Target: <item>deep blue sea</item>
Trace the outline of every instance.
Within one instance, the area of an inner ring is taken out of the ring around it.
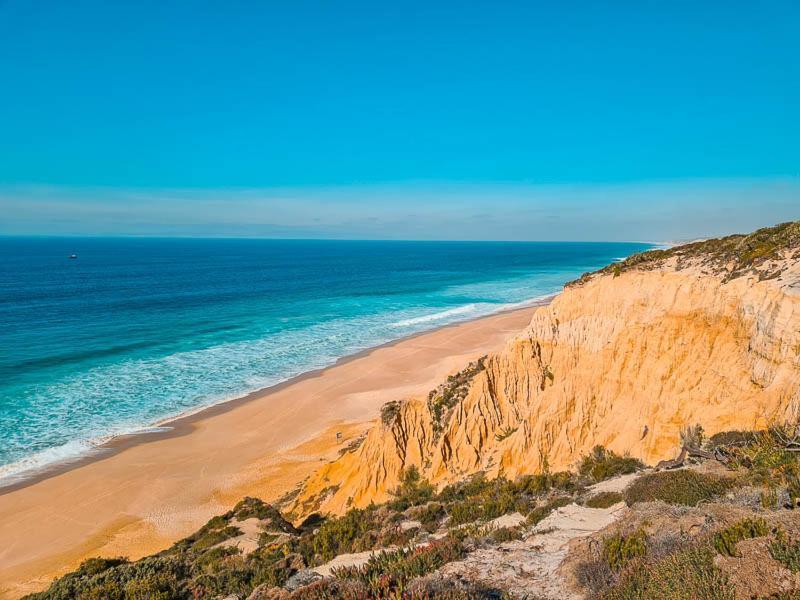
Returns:
[[[233,398],[334,362],[337,358],[423,330],[525,304],[558,291],[567,280],[650,246],[631,243],[498,243],[65,238],[0,238],[0,478],[10,481],[24,471],[79,456],[111,436],[143,430],[167,418]]]

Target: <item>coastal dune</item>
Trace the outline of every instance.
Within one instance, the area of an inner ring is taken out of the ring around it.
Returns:
[[[171,423],[169,432],[117,439],[98,457],[11,488],[0,489],[0,598],[15,598],[47,586],[50,580],[75,568],[82,560],[94,556],[126,556],[133,559],[158,551],[191,533],[213,516],[225,511],[247,494],[275,502],[369,428],[384,403],[423,394],[464,364],[501,347],[530,322],[536,308],[529,307],[442,328],[369,351],[321,371]]]

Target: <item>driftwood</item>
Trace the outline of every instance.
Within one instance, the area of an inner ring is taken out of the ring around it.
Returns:
[[[729,462],[728,457],[717,448],[712,452],[701,449],[693,446],[683,445],[680,454],[676,459],[660,461],[655,467],[656,471],[673,469],[678,468],[683,466],[689,457],[696,458],[701,458],[711,460],[715,460],[726,466]]]
[[[791,429],[789,427],[783,428],[778,427],[774,429],[774,435],[784,446],[785,450],[791,452],[800,452],[800,423]]]

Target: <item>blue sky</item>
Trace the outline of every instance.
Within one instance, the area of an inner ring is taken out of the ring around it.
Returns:
[[[800,5],[796,2],[449,2],[125,2],[0,0],[0,233],[251,235],[473,239],[661,239],[718,233],[800,217]]]

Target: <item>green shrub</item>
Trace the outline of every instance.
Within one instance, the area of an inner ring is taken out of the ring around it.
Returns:
[[[765,536],[769,534],[770,530],[765,520],[761,518],[746,518],[728,527],[715,533],[712,542],[715,549],[719,554],[732,557],[737,556],[736,545],[742,540]]]
[[[338,554],[363,551],[371,548],[374,541],[374,508],[365,509],[351,509],[341,517],[327,520],[319,528],[316,534],[306,539],[307,543],[301,547],[301,552],[308,563],[329,561]]]
[[[560,472],[552,473],[546,472],[541,474],[524,476],[515,482],[516,487],[520,493],[529,494],[533,496],[540,496],[554,490],[570,493],[577,492],[582,488],[577,478],[573,473],[565,472]]]
[[[751,470],[755,480],[760,477],[767,481],[780,474],[781,470],[788,467],[790,469],[799,462],[797,454],[786,450],[784,439],[792,435],[796,424],[775,426],[765,431],[751,432],[747,442],[730,450],[733,467],[744,467]]]
[[[625,474],[633,473],[644,468],[644,464],[637,459],[627,456],[620,456],[602,446],[595,446],[590,454],[582,458],[579,464],[578,471],[580,475],[591,478],[594,482],[599,482],[614,477]]]
[[[736,594],[725,576],[714,563],[714,553],[709,547],[690,547],[668,556],[654,563],[648,563],[643,560],[635,560],[622,571],[619,581],[601,597],[605,600],[734,600]]]
[[[481,519],[483,515],[483,508],[477,501],[469,500],[465,500],[456,503],[448,507],[448,513],[450,517],[448,524],[454,526],[465,524]]]
[[[192,547],[197,550],[200,550],[214,546],[226,540],[239,535],[242,533],[240,529],[234,526],[226,526],[225,528],[210,531],[195,541]]]
[[[800,572],[800,540],[789,540],[785,533],[779,531],[777,536],[770,546],[770,551],[773,558],[781,563],[794,574]]]
[[[381,408],[381,421],[384,426],[389,426],[393,424],[400,411],[401,405],[400,401],[391,401],[384,404]]]
[[[786,486],[790,501],[789,508],[797,508],[800,503],[800,457],[797,457],[797,453],[793,453],[795,457],[795,461],[782,467],[780,471],[780,475],[783,482]]]
[[[759,432],[748,431],[732,430],[733,431],[720,432],[711,436],[706,442],[706,446],[709,450],[713,450],[723,448],[733,448],[746,446],[754,442]]]
[[[357,581],[349,580],[339,580],[331,578],[325,578],[310,585],[297,590],[290,596],[292,600],[370,600],[371,598],[369,591],[366,586]]]
[[[356,580],[367,586],[372,597],[380,598],[401,597],[409,581],[437,570],[445,564],[460,559],[464,553],[461,543],[454,538],[446,538],[427,546],[382,553],[372,556],[366,564],[360,567],[347,567],[335,570],[334,575],[337,579]]]
[[[90,577],[106,571],[106,570],[129,562],[126,558],[120,557],[107,559],[105,558],[90,558],[81,563],[75,574],[79,576]]]
[[[390,507],[395,510],[401,511],[413,506],[424,504],[433,498],[436,489],[426,480],[422,478],[417,467],[412,465],[405,469],[401,475],[401,483],[399,487],[390,493],[396,498],[390,503]]]
[[[650,270],[657,268],[666,260],[675,259],[678,270],[694,261],[699,261],[709,270],[724,275],[726,279],[731,279],[751,272],[768,260],[779,256],[782,250],[797,248],[800,232],[800,222],[788,222],[771,227],[760,229],[747,235],[739,234],[714,239],[710,239],[677,246],[667,249],[658,249],[632,255],[623,260],[609,265],[597,272],[615,276],[633,269]],[[567,286],[578,285],[592,278],[596,273],[586,273],[577,281],[568,283]],[[775,275],[761,273],[762,277]]]
[[[623,501],[623,497],[621,493],[615,492],[602,492],[593,496],[586,500],[585,506],[589,508],[602,509],[608,508]]]
[[[450,518],[449,525],[459,525],[479,520],[483,521],[490,520],[509,513],[516,510],[517,498],[512,494],[507,494],[492,498],[472,498],[455,503],[447,508]]]
[[[283,516],[278,509],[256,498],[246,497],[236,505],[228,515],[235,518],[239,521],[255,518],[264,521],[269,521],[269,530],[274,530],[281,531],[285,533],[297,533],[297,530]]]
[[[489,536],[494,542],[501,543],[518,540],[522,539],[523,533],[523,529],[520,527],[504,527],[502,528],[495,529],[490,532]]]
[[[438,502],[431,502],[416,510],[412,514],[413,518],[417,519],[428,532],[433,532],[437,530],[441,521],[447,514],[443,505]]]
[[[495,518],[516,511],[526,515],[535,509],[538,501],[555,490],[571,493],[581,489],[577,477],[569,472],[546,473],[521,477],[513,482],[501,477],[489,481],[481,474],[459,483],[447,485],[438,496],[437,500],[445,505],[452,526]]]
[[[678,470],[650,474],[640,477],[629,486],[625,492],[626,503],[630,506],[639,502],[647,502],[660,500],[670,504],[696,506],[699,502],[713,499],[729,490],[733,484],[731,479],[702,474],[692,470]]]
[[[459,403],[466,397],[472,380],[479,372],[484,371],[486,355],[468,365],[465,369],[454,375],[449,376],[445,382],[429,393],[428,400],[428,406],[433,418],[434,431],[439,434],[443,425],[443,418],[447,410]]]
[[[483,473],[479,473],[466,480],[456,483],[447,485],[439,494],[438,500],[444,503],[450,503],[456,501],[478,496],[491,492],[498,484],[499,479],[492,480],[488,480]]]
[[[618,533],[604,539],[603,543],[603,547],[601,555],[603,560],[608,564],[612,571],[619,571],[631,561],[636,558],[644,557],[647,550],[647,539],[646,532],[642,529],[638,529],[634,533],[624,536]]]
[[[46,591],[25,597],[31,600],[170,600],[189,600],[191,595],[185,583],[190,575],[187,565],[183,562],[173,558],[149,557],[132,563],[111,559],[107,562],[103,559],[92,559],[82,565],[85,569],[68,574],[57,580]],[[108,566],[113,562],[117,562],[112,566]]]
[[[447,504],[446,510],[450,517],[450,525],[458,525],[480,520],[490,520],[514,511],[527,512],[536,501],[522,487],[504,478],[498,478],[489,482],[482,476],[477,476],[466,482],[446,487],[439,496],[439,500]]]

